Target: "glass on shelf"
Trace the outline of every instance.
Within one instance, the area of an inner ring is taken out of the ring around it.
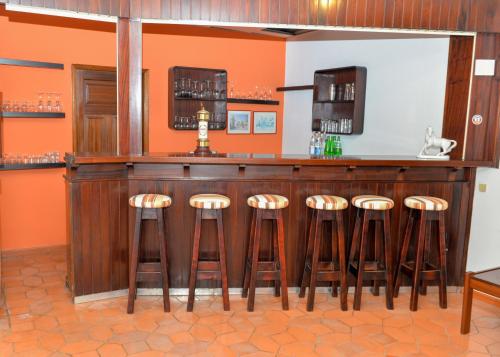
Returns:
[[[199,98],[198,83],[197,79],[192,81],[192,85],[191,94],[192,98],[197,99]]]
[[[61,99],[61,95],[60,93],[56,93],[54,94],[55,98],[54,111],[57,112],[61,112],[63,111]]]
[[[52,95],[51,93],[47,93],[46,107],[46,111],[48,112],[52,112],[53,110]]]
[[[44,93],[40,92],[38,94],[38,100],[37,111],[40,112],[44,112],[45,108],[43,100],[43,94]]]
[[[12,106],[9,100],[6,100],[2,105],[2,111],[5,112],[11,112],[12,110]]]

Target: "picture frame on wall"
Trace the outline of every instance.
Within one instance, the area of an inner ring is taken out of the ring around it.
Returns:
[[[250,134],[251,111],[228,111],[228,115],[227,132],[229,134]]]
[[[253,129],[254,134],[277,134],[277,112],[254,112]]]

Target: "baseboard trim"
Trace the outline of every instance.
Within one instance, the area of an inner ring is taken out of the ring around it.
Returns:
[[[126,296],[128,293],[128,289],[123,289],[107,292],[78,296],[73,298],[73,303],[78,304]],[[199,296],[221,296],[221,288],[197,288],[194,293]],[[138,296],[163,296],[162,288],[139,288],[137,292]],[[188,288],[171,288],[169,291],[170,296],[188,296]],[[256,294],[262,295],[266,294],[270,295],[274,293],[274,287],[266,287],[264,288],[256,288]],[[330,293],[331,291],[329,287],[318,287],[315,292],[322,294]],[[241,295],[242,288],[229,288],[229,295]],[[462,289],[461,287],[451,286],[447,287],[448,292],[456,293],[460,293]],[[298,294],[299,290],[299,287],[289,287],[288,290],[289,294]],[[438,286],[428,286],[428,292],[438,292]],[[405,286],[400,288],[400,292],[409,292],[411,287]],[[363,292],[369,292],[370,287],[363,287]],[[354,293],[354,287],[350,287],[348,293]],[[381,291],[381,294],[384,294],[385,287],[380,287]]]
[[[47,253],[51,252],[54,250],[63,250],[67,248],[67,245],[54,245],[50,246],[45,246],[29,248],[15,249],[6,250],[2,250],[1,254],[2,258],[7,258],[15,256],[20,256],[31,255],[33,254],[46,252]]]

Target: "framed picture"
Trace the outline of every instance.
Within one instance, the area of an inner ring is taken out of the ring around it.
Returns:
[[[254,134],[275,134],[277,131],[276,123],[277,113],[275,112],[254,112],[254,117],[253,130]]]
[[[228,111],[228,121],[227,130],[228,134],[250,134],[250,125],[251,111]]]

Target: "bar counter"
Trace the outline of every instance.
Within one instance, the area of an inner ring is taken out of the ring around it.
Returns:
[[[159,193],[171,196],[173,203],[166,212],[170,288],[187,288],[193,239],[195,211],[188,202],[191,195],[202,193],[216,193],[228,196],[231,200],[231,206],[223,211],[229,282],[230,288],[240,288],[242,284],[245,257],[248,241],[251,210],[246,201],[249,196],[262,193],[280,194],[288,198],[291,204],[284,210],[288,283],[290,287],[298,287],[303,269],[307,226],[311,216],[304,202],[308,195],[329,194],[341,196],[349,200],[358,194],[375,194],[389,197],[396,201],[391,216],[394,256],[398,255],[408,212],[403,203],[404,198],[411,195],[430,195],[440,197],[448,201],[450,207],[446,213],[448,284],[454,286],[462,285],[468,246],[475,177],[477,163],[462,161],[432,161],[400,156],[376,156],[325,158],[293,155],[237,154],[219,154],[201,157],[186,153],[153,153],[140,156],[65,155],[66,167],[68,250],[68,283],[76,302],[88,295],[105,296],[128,287],[129,240],[133,232],[134,210],[128,206],[128,197],[141,193]],[[159,258],[155,222],[146,222],[143,229],[141,259],[151,261]],[[202,257],[209,258],[216,254],[215,223],[209,222],[204,225],[200,251]],[[350,206],[345,212],[345,223],[349,244],[352,233],[355,210]],[[269,226],[264,225],[262,255],[268,254],[271,246]],[[332,255],[329,243],[325,243],[321,250],[325,258]],[[208,282],[197,287],[215,288],[215,283]],[[324,234],[331,234],[327,224]],[[156,287],[145,284],[146,289]]]

